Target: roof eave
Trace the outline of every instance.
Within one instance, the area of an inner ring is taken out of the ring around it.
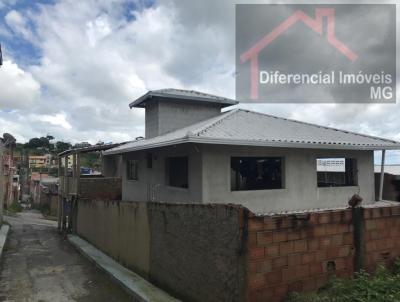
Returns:
[[[205,97],[186,96],[177,94],[172,94],[166,95],[162,93],[154,92],[150,91],[145,94],[129,104],[130,109],[131,108],[136,107],[142,108],[144,107],[143,103],[148,99],[153,98],[151,97],[156,97],[168,99],[178,99],[192,101],[201,101],[207,103],[215,104],[219,104],[223,108],[236,105],[240,103],[239,102],[234,100],[227,99],[215,100]]]
[[[224,139],[203,138],[196,136],[188,136],[183,138],[157,143],[141,146],[133,147],[121,150],[109,150],[104,152],[104,155],[113,155],[136,151],[168,146],[186,143],[198,143],[207,144],[228,145],[253,146],[267,147],[284,148],[309,149],[321,149],[344,150],[372,151],[381,150],[400,150],[400,144],[391,146],[377,145],[359,145],[337,144],[308,143],[286,142],[258,141],[252,141]]]

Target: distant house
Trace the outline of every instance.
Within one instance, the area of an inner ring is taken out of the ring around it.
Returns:
[[[48,166],[50,162],[50,156],[48,155],[39,156],[37,155],[32,155],[30,156],[29,157],[29,168],[43,168],[48,167]]]
[[[233,203],[242,204],[256,212],[267,213],[281,211],[348,206],[347,202],[353,194],[358,193],[364,198],[364,203],[369,204],[375,202],[374,167],[374,150],[400,149],[400,143],[390,140],[273,116],[248,110],[236,109],[220,112],[224,108],[238,104],[233,100],[199,92],[173,89],[162,89],[148,92],[130,104],[130,108],[145,108],[145,139],[130,142],[104,152],[103,170],[106,177],[120,176],[122,180],[122,200],[209,203]]]
[[[383,198],[386,200],[391,200],[400,201],[400,165],[386,165],[385,168],[384,178],[383,191]],[[376,192],[377,195],[378,185],[379,184],[378,179],[380,179],[381,173],[381,166],[375,165]]]

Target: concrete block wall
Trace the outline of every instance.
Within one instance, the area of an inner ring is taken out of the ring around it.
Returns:
[[[365,225],[364,230],[364,236],[365,240],[364,247],[364,267],[367,271],[371,272],[375,271],[378,265],[384,265],[390,267],[394,262],[396,258],[400,257],[400,207],[383,207],[379,208],[368,208],[364,209],[364,221]]]
[[[151,238],[150,243],[150,280],[184,301],[209,302],[217,302],[222,301],[239,302],[245,299],[244,292],[245,278],[244,274],[245,254],[242,229],[242,218],[244,214],[244,210],[241,206],[225,205],[177,204],[173,205],[164,203],[148,203]]]
[[[241,206],[227,205],[180,204],[145,202],[132,202],[101,200],[88,200],[80,199],[78,203],[76,230],[79,235],[122,264],[136,272],[183,301],[194,302],[243,301],[245,290],[245,248],[243,238],[243,219],[245,210]]]
[[[82,198],[89,199],[116,200],[120,200],[122,196],[122,183],[121,178],[117,177],[92,177],[94,178],[88,177],[90,178],[80,178],[80,195]]]
[[[288,215],[258,216],[239,205],[178,203],[132,202],[94,200],[80,200],[78,204],[77,221],[77,233],[127,267],[132,269],[178,298],[188,302],[216,301],[281,301],[291,292],[304,292],[316,290],[326,284],[331,276],[350,278],[358,267],[373,272],[380,264],[391,266],[400,255],[400,206],[367,206],[363,208],[334,210]]]
[[[342,210],[317,213],[285,216],[267,216],[263,217],[251,216],[248,221],[248,255],[247,260],[248,294],[248,301],[281,301],[290,291],[312,291],[324,285],[333,271],[339,277],[350,277],[353,272],[353,227],[351,223],[351,210]]]
[[[128,268],[133,270],[144,277],[148,277],[149,273],[150,237],[146,203],[102,200],[79,199],[75,228],[78,235],[87,240],[95,246]]]

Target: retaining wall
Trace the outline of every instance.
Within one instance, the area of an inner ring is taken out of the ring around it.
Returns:
[[[336,210],[287,215],[259,216],[238,205],[182,204],[88,200],[79,200],[77,214],[77,233],[124,265],[132,269],[183,301],[282,301],[289,292],[313,291],[325,285],[331,276],[350,278],[356,270],[362,268],[373,273],[380,264],[391,266],[400,255],[400,205]]]
[[[78,202],[76,230],[78,234],[115,259],[184,301],[243,301],[245,297],[245,247],[242,237],[242,230],[240,226],[243,216],[243,208],[238,206],[220,205],[167,204],[157,203],[91,200],[80,200]]]

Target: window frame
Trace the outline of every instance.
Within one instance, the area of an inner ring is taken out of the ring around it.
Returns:
[[[139,179],[139,160],[135,159],[127,159],[126,166],[126,177],[127,181],[138,181]],[[136,176],[135,178],[131,178],[131,174],[132,164],[133,162],[135,165],[135,172]]]
[[[260,156],[256,155],[252,156],[244,155],[232,155],[230,156],[229,167],[229,188],[230,192],[234,193],[247,192],[267,192],[272,191],[285,190],[286,188],[286,160],[285,156],[275,155]],[[271,188],[249,189],[233,189],[232,186],[232,160],[235,158],[242,158],[246,159],[250,158],[259,159],[280,159],[280,187],[278,188]]]
[[[146,153],[146,163],[147,169],[152,169],[153,167],[153,154],[151,153]]]
[[[183,190],[187,190],[190,188],[189,179],[189,156],[183,155],[185,156],[174,156],[166,157],[165,160],[165,185],[171,188]],[[186,161],[186,178],[187,186],[182,186],[172,185],[171,182],[171,173],[170,175],[171,167],[171,160],[173,160],[174,159],[185,159]]]
[[[326,156],[322,157],[316,157],[315,162],[316,181],[316,185],[318,189],[335,188],[343,188],[358,187],[359,185],[359,178],[358,159],[355,157],[349,156],[351,157],[341,156],[342,157],[334,156],[332,157]],[[352,161],[351,167],[349,169],[351,169],[352,177],[353,178],[351,183],[349,184],[337,185],[330,185],[320,186],[319,177],[319,173],[343,173],[344,175],[345,182],[347,182],[347,173],[350,173],[350,170],[348,172],[347,164],[348,160]],[[318,171],[318,160],[319,160],[328,159],[334,160],[343,159],[345,160],[345,171],[343,172],[327,171]]]

